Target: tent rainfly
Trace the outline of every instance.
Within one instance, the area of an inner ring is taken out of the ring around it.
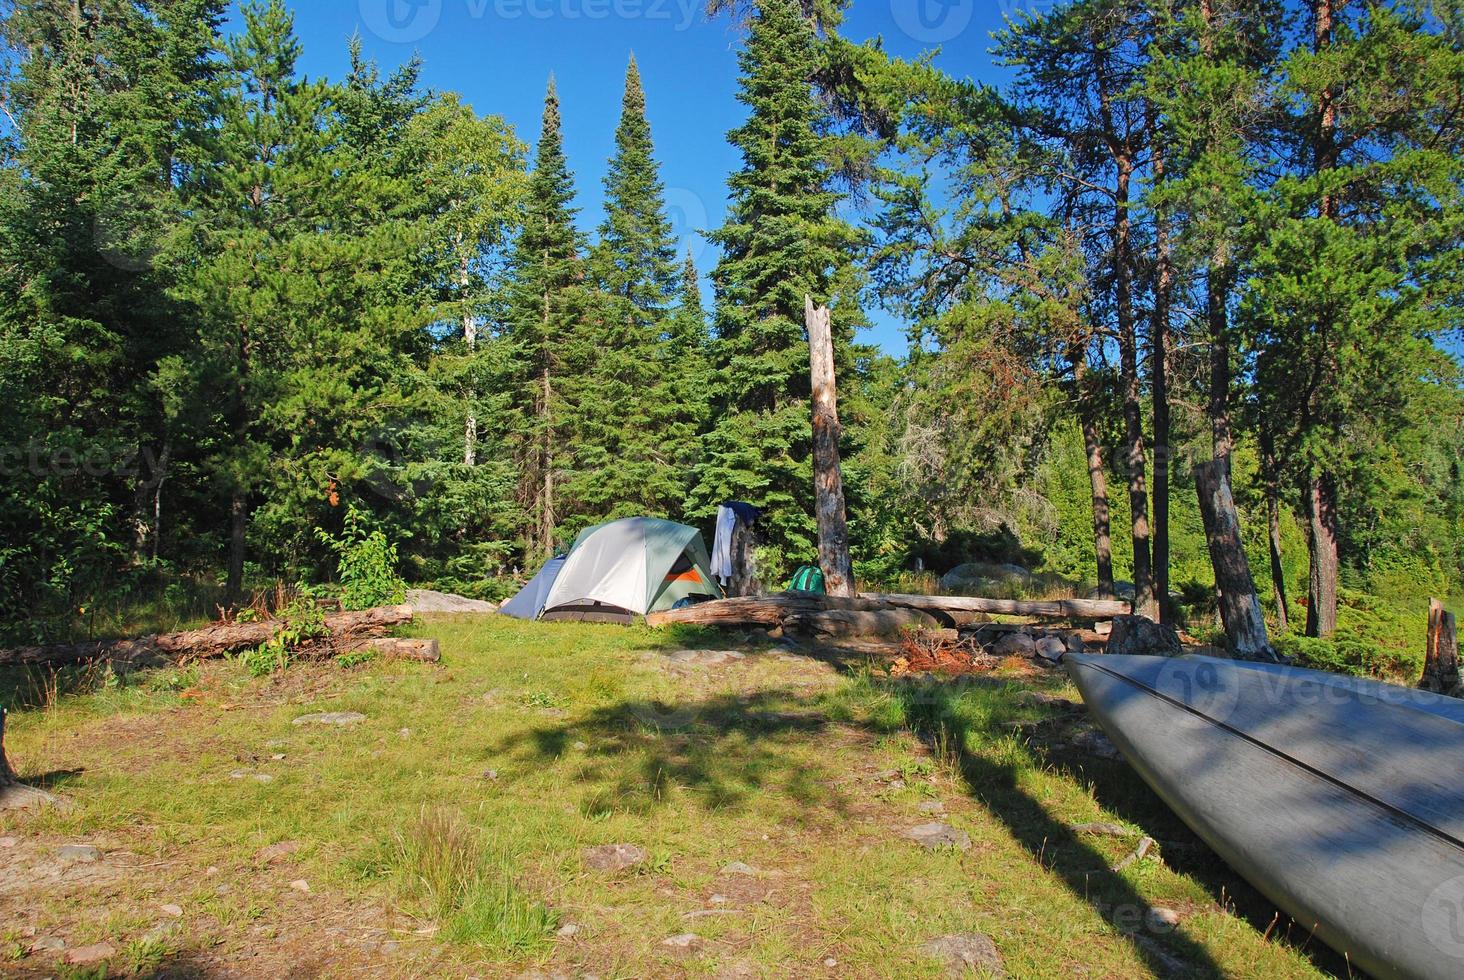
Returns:
[[[699,532],[695,528],[659,519],[639,517],[619,520],[588,528],[577,537],[567,556],[551,560],[522,591],[501,608],[502,613],[527,619],[566,620],[629,623],[638,615],[668,609],[684,598],[720,598],[721,590],[710,573],[709,555]]]

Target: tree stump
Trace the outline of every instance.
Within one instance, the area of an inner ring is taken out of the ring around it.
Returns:
[[[1460,678],[1458,658],[1458,646],[1455,617],[1445,609],[1439,600],[1430,598],[1428,618],[1425,664],[1419,685],[1420,689],[1457,697],[1460,693]]]

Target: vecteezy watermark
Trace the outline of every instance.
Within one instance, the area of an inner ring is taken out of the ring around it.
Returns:
[[[364,468],[362,482],[367,489],[385,499],[395,503],[421,498],[430,490],[430,481],[412,472],[411,458],[404,448],[404,438],[398,433],[384,429],[373,432],[363,440],[357,450],[356,457]]]
[[[1422,928],[1430,943],[1441,952],[1453,958],[1464,960],[1464,876],[1456,876],[1445,881],[1433,890],[1424,901],[1421,910]]]
[[[972,22],[977,0],[890,0],[891,12],[900,30],[912,39],[922,43],[937,44],[952,40],[964,32]]]
[[[709,217],[707,208],[701,197],[689,189],[678,187],[666,189],[665,198],[666,210],[676,244],[678,261],[684,258],[689,251],[694,263],[699,261],[707,246],[704,230],[707,226]]]
[[[27,473],[34,476],[67,478],[78,476],[97,478],[112,476],[128,479],[141,478],[150,485],[155,479],[162,466],[158,452],[151,446],[122,447],[102,444],[79,447],[67,445],[49,446],[39,443],[25,445],[0,446],[0,477],[12,477]]]
[[[421,40],[433,31],[441,19],[443,0],[359,0],[358,5],[363,22],[369,31],[388,43],[410,44]]]
[[[696,22],[700,4],[697,0],[454,0],[461,3],[470,20],[579,20],[597,21],[610,19],[668,21],[677,32],[687,30]],[[439,26],[444,10],[444,0],[357,0],[362,20],[371,33],[388,43],[409,44],[422,40]]]

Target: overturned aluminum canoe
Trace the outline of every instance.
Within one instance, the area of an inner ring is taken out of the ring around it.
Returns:
[[[1300,924],[1375,977],[1464,978],[1464,701],[1355,678],[1296,668],[1258,665],[1207,657],[1072,656],[1066,666],[1098,723],[1155,792],[1233,868]]]

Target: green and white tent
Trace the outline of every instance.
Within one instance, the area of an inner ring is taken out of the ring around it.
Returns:
[[[549,620],[579,620],[627,623],[637,615],[668,609],[683,599],[712,599],[723,595],[710,572],[709,552],[696,528],[659,519],[640,517],[614,521],[589,528],[579,534],[548,590],[537,618]]]

